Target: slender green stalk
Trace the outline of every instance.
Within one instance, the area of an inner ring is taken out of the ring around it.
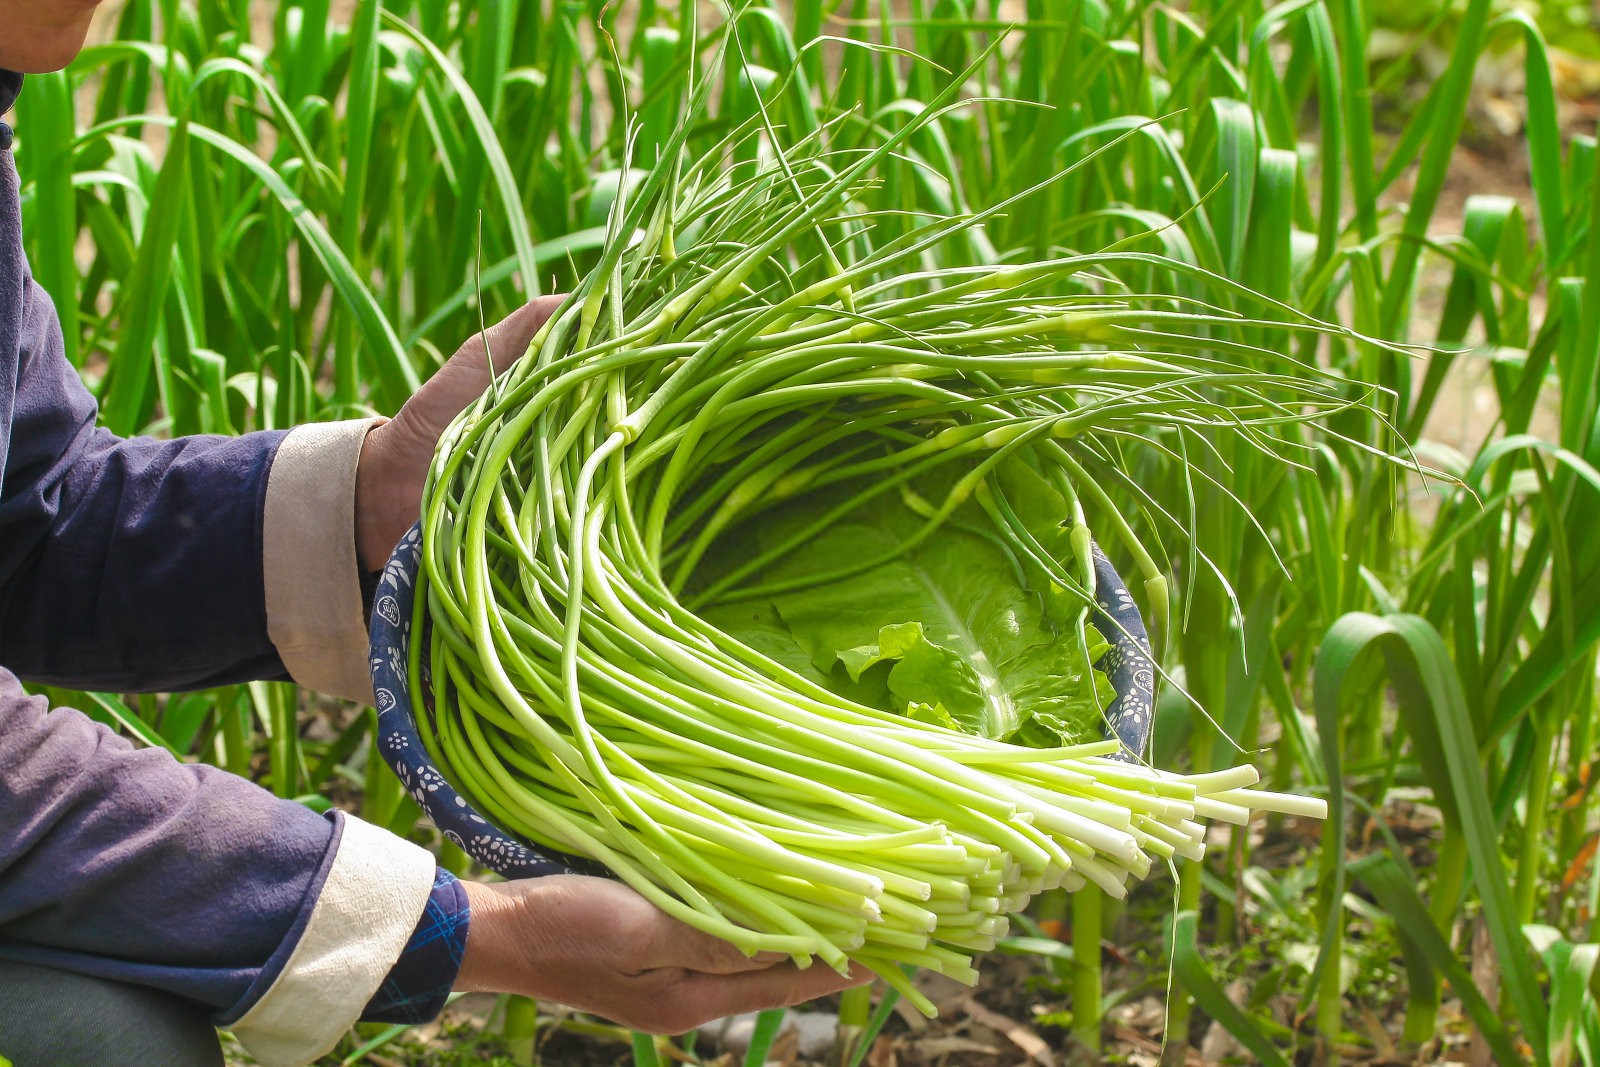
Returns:
[[[1073,997],[1073,1036],[1089,1053],[1098,1054],[1101,1048],[1102,1014],[1101,940],[1102,936],[1102,904],[1105,897],[1096,889],[1091,887],[1072,895]]]

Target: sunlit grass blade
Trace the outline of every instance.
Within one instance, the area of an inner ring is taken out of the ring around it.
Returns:
[[[1545,1008],[1514,910],[1499,849],[1497,827],[1466,701],[1442,638],[1424,619],[1409,615],[1379,617],[1353,613],[1342,618],[1322,641],[1316,677],[1319,728],[1324,732],[1323,746],[1329,760],[1330,834],[1323,863],[1331,874],[1324,893],[1325,908],[1338,909],[1346,874],[1342,839],[1334,828],[1343,804],[1338,768],[1342,765],[1334,747],[1349,694],[1345,681],[1371,653],[1381,653],[1414,746],[1423,746],[1420,763],[1448,822],[1458,825],[1509,996],[1538,1062],[1545,1062]],[[1338,968],[1337,942],[1329,944],[1328,933],[1338,931],[1332,912],[1327,912],[1323,952],[1333,954],[1317,964],[1326,981]],[[1435,900],[1448,908],[1454,893],[1435,887]],[[1336,1025],[1336,1017],[1323,1019],[1324,1026]]]
[[[191,128],[187,120],[174,123],[168,151],[150,196],[151,209],[140,237],[134,279],[123,292],[124,319],[110,377],[102,399],[101,420],[116,433],[131,434],[140,431],[153,403],[151,386],[155,360],[151,359],[173,272],[174,246],[184,210],[189,156],[186,147]]]

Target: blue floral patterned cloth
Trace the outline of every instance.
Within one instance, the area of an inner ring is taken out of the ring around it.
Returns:
[[[460,795],[432,763],[417,732],[407,670],[415,576],[420,562],[420,528],[417,524],[401,539],[379,579],[371,616],[371,664],[379,723],[381,752],[406,789],[449,841],[485,866],[508,878],[567,873],[589,867],[573,858],[548,856],[495,827]],[[424,713],[431,712],[431,687],[424,684]]]
[[[1095,623],[1111,646],[1096,664],[1107,676],[1116,694],[1105,713],[1108,731],[1124,744],[1118,758],[1134,762],[1145,753],[1153,727],[1154,687],[1154,660],[1146,629],[1137,607],[1125,584],[1098,545],[1093,545],[1093,559],[1096,575],[1096,598],[1099,609]]]

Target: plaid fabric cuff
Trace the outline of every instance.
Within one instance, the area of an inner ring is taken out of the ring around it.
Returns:
[[[467,942],[470,913],[467,895],[459,881],[445,869],[438,867],[429,900],[404,950],[363,1012],[362,1021],[413,1024],[429,1021],[440,1013],[456,979]]]

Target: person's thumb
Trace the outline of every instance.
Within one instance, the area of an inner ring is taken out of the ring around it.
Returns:
[[[561,296],[543,296],[530,301],[493,326],[474,334],[462,344],[451,358],[404,406],[396,419],[396,432],[412,446],[431,452],[433,442],[456,415],[479,397],[489,385],[491,359],[497,376],[525,354],[532,339],[565,299]]]
[[[450,362],[477,362],[479,368],[487,367],[487,358],[491,357],[497,374],[505,370],[525,353],[533,338],[566,298],[560,294],[534,298],[486,330],[476,333],[462,344]]]

